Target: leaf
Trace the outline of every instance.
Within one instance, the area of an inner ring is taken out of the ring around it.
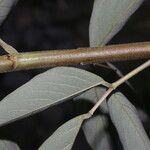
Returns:
[[[3,125],[9,122],[32,114],[43,110],[49,107],[50,106],[58,103],[75,96],[91,88],[100,84],[104,84],[104,80],[100,77],[89,72],[80,69],[68,67],[57,67],[37,76],[34,78],[32,80],[16,90],[6,97],[0,102],[0,125]]]
[[[103,116],[98,115],[96,116],[95,116],[87,120],[83,125],[83,130],[86,138],[89,144],[93,150],[112,150],[112,146],[110,136],[109,130],[107,129],[109,125],[108,119],[107,117],[102,115]]]
[[[112,150],[112,146],[110,138],[109,132],[107,129],[109,125],[108,119],[105,114],[108,114],[108,108],[106,102],[107,101],[103,101],[103,102],[99,108],[102,113],[89,119],[86,121],[84,123],[82,127],[87,141],[90,146],[93,150],[102,150],[100,149],[107,150]],[[87,91],[75,98],[73,99],[76,101],[83,100],[88,102],[93,103],[93,105],[100,99],[105,92],[106,90],[106,88],[98,86],[99,87],[95,87]]]
[[[90,24],[89,34],[90,36],[90,46],[92,47],[105,45],[117,32],[121,30],[121,29],[124,25],[128,19],[136,10],[144,0],[95,0],[92,14]]]
[[[18,145],[14,143],[9,141],[4,140],[0,140],[0,150],[19,150],[21,149],[17,146]]]
[[[6,17],[13,5],[16,4],[18,0],[0,0],[0,25]]]
[[[114,93],[109,99],[108,103],[109,113],[114,124],[117,130],[122,143],[124,148],[124,150],[149,150],[150,146],[150,142],[141,122],[138,117],[135,107],[131,104],[123,94],[119,93]]]
[[[72,147],[76,137],[79,131],[82,124],[82,123],[86,117],[87,114],[83,114],[85,115],[76,116],[78,117],[72,119],[60,127],[54,132],[52,136],[45,141],[39,149],[40,150],[50,150],[48,149],[57,150],[71,150]]]
[[[9,45],[6,43],[1,39],[0,40],[0,47],[1,47],[8,53],[12,55],[18,55],[19,54],[17,50],[15,49],[10,45]]]

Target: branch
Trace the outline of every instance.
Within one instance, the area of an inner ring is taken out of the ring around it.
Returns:
[[[101,62],[99,63],[110,61],[122,61],[135,59],[150,58],[150,42],[143,42],[141,43],[124,44],[118,45],[114,45],[101,47],[91,48],[81,48],[69,50],[65,50],[41,51],[22,53],[16,53],[0,56],[0,73],[13,71],[40,68],[69,65],[84,64],[88,64],[92,63]]]
[[[129,79],[137,74],[146,68],[150,66],[150,60],[149,60],[147,61],[143,64],[138,67],[137,68],[130,72],[126,75],[118,80],[111,84],[110,85],[108,89],[101,98],[94,106],[89,112],[90,116],[89,114],[90,118],[101,104],[112,92],[114,90],[119,86]]]

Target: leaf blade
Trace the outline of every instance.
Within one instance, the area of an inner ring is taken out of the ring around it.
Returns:
[[[94,116],[88,120],[83,124],[83,129],[85,136],[87,140],[87,141],[93,150],[112,150],[112,146],[110,134],[108,129],[107,131],[107,129],[109,125],[108,118],[106,116],[102,115],[96,115],[98,116]]]
[[[16,4],[18,0],[0,0],[0,25],[2,23],[8,14],[13,5],[15,5]]]
[[[134,150],[142,150],[140,149],[148,150],[150,146],[150,141],[145,131],[141,122],[138,117],[135,107],[130,103],[124,95],[118,92],[118,93],[113,94],[109,99],[108,103],[109,113],[112,121],[116,128],[119,135],[121,141],[125,150],[131,149]]]
[[[14,142],[4,140],[0,140],[0,150],[20,150],[20,149],[17,144],[13,143]]]
[[[82,124],[82,123],[86,117],[86,114],[78,116],[77,117],[70,120],[61,126],[54,132],[52,136],[45,141],[39,149],[40,150],[47,150],[51,149],[56,150],[71,150],[72,147],[76,137],[79,131]]]
[[[89,89],[102,83],[103,79],[98,76],[83,70],[75,68],[69,67],[57,67],[37,76],[30,81],[7,96],[0,102],[0,125],[4,125],[5,124],[16,120],[17,119],[27,116],[45,109],[52,105],[56,104],[72,97]]]
[[[114,35],[120,31],[128,19],[138,8],[144,0],[102,0],[95,0],[92,14],[90,24],[89,30],[90,40],[90,46],[93,47],[98,46],[102,46],[106,44]]]

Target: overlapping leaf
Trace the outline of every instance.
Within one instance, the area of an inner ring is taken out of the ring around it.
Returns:
[[[93,150],[112,150],[112,146],[111,142],[110,135],[108,128],[109,124],[108,119],[106,116],[100,115],[96,115],[98,116],[95,116],[86,121],[83,125],[83,130],[87,140],[89,144]]]
[[[27,83],[13,92],[5,98],[0,102],[0,125],[2,125],[6,123],[17,119],[34,113],[47,108],[52,105],[77,95],[78,94],[93,87],[103,83],[103,79],[98,76],[86,71],[80,69],[68,67],[57,67],[37,76]]]
[[[6,17],[13,5],[17,3],[16,2],[19,0],[0,0],[0,25]]]
[[[86,114],[78,116],[77,117],[72,119],[57,129],[51,137],[47,139],[39,149],[40,150],[50,150],[48,149],[55,150],[71,150],[72,147],[76,137],[79,131],[82,124],[82,123],[86,117]]]
[[[0,150],[19,150],[21,149],[17,146],[18,145],[14,143],[9,141],[4,140],[0,140]]]
[[[108,102],[109,113],[114,124],[117,130],[122,143],[124,148],[124,150],[131,150],[129,149],[136,150],[149,150],[150,148],[150,142],[141,122],[138,117],[135,107],[131,104],[123,94],[119,93],[114,93],[110,98]]]
[[[92,47],[104,45],[121,29],[126,22],[129,17],[131,16],[144,0],[95,0],[93,10],[91,19],[90,24],[90,28],[89,32],[90,38],[90,46]]]

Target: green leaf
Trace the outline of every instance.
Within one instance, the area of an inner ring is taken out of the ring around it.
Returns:
[[[17,3],[16,2],[19,0],[0,0],[0,25],[6,17],[13,5]]]
[[[150,142],[141,122],[138,117],[135,107],[131,104],[123,94],[119,93],[114,93],[109,99],[108,103],[109,113],[114,124],[117,130],[122,143],[124,148],[124,150],[149,150],[150,148]]]
[[[92,14],[90,24],[90,28],[89,32],[90,38],[90,46],[92,47],[105,45],[117,32],[121,30],[121,29],[124,25],[128,19],[135,11],[140,5],[144,0],[95,0]]]
[[[71,150],[72,147],[74,143],[76,137],[79,131],[82,124],[82,123],[86,117],[87,114],[83,114],[85,115],[76,116],[78,117],[72,119],[60,127],[54,132],[52,136],[45,141],[39,149],[40,150],[51,150],[49,149],[56,150]]]
[[[9,141],[4,140],[0,140],[0,150],[19,150],[21,149],[17,146],[18,145],[14,143]]]
[[[32,79],[32,80],[16,90],[6,97],[0,102],[0,125],[2,125],[15,120],[32,114],[45,109],[52,105],[56,104],[57,103],[62,102],[67,99],[71,98],[91,88],[100,84],[104,84],[104,80],[100,77],[89,72],[80,69],[68,67],[57,67],[39,75]]]
[[[103,101],[103,102],[99,108],[99,109],[102,113],[89,119],[86,121],[84,123],[82,127],[87,141],[90,146],[93,150],[102,150],[100,149],[107,150],[112,150],[112,146],[108,129],[109,124],[107,116],[104,114],[108,114],[108,108],[106,102],[107,101]],[[99,87],[95,87],[87,91],[75,98],[73,99],[77,101],[82,100],[89,102],[94,104],[93,105],[99,100],[106,91],[106,88],[98,86]]]

